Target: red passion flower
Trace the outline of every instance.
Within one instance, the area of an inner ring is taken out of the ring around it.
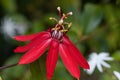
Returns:
[[[89,65],[85,59],[82,55],[81,53],[69,39],[66,34],[69,29],[71,25],[71,23],[64,22],[64,19],[73,14],[70,12],[66,14],[62,14],[59,6],[57,9],[59,12],[60,16],[60,20],[58,22],[58,20],[54,18],[49,18],[56,21],[57,21],[57,23],[54,28],[50,29],[46,31],[41,32],[29,35],[21,36],[15,36],[15,40],[22,41],[30,41],[27,45],[23,46],[20,46],[18,47],[13,51],[18,52],[26,52],[21,58],[18,64],[28,64],[33,62],[42,56],[42,54],[47,50],[45,49],[49,47],[49,48],[46,60],[47,77],[48,80],[51,80],[51,78],[53,74],[58,58],[58,52],[66,68],[72,76],[79,80],[80,76],[80,73],[79,66],[86,69],[89,69]],[[69,28],[65,29],[65,25],[69,26],[67,27]]]

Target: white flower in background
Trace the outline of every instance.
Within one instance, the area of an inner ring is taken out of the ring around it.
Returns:
[[[26,32],[27,28],[28,28],[26,23],[18,22],[14,21],[11,17],[5,17],[3,21],[2,20],[2,25],[0,31],[1,32],[5,35],[5,38],[13,38],[13,36],[18,35],[24,34]]]
[[[113,71],[114,75],[116,76],[118,80],[120,80],[120,73],[116,71]]]
[[[89,56],[88,62],[90,66],[90,69],[89,70],[85,70],[90,76],[94,71],[97,66],[97,69],[101,72],[103,72],[102,66],[107,67],[105,68],[110,68],[110,65],[104,61],[111,61],[114,59],[111,57],[109,57],[109,53],[105,52],[102,52],[98,54],[94,52],[90,54],[92,55]]]

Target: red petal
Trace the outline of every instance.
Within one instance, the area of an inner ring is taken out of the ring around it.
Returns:
[[[45,34],[49,32],[40,32],[38,33],[37,33],[29,35],[17,36],[13,37],[16,39],[14,40],[23,41],[28,41],[33,39],[38,36],[44,35]]]
[[[82,54],[74,45],[69,39],[70,38],[64,37],[64,43],[67,44],[68,44],[69,52],[70,52],[72,56],[82,68],[89,69],[89,65],[85,58],[84,58]]]
[[[51,37],[50,36],[49,34],[42,34],[44,35],[38,36],[31,41],[31,42],[24,46],[20,46],[15,49],[14,52],[24,52],[35,46],[39,44],[39,42],[41,42]]]
[[[43,41],[39,43],[39,44],[35,46],[29,51],[22,56],[19,62],[19,64],[27,64],[32,62],[36,60],[44,53],[46,49],[49,45],[51,43],[51,39],[49,39],[44,41]]]
[[[50,80],[51,80],[51,78],[53,74],[55,68],[58,58],[59,44],[56,40],[53,40],[51,44],[50,49],[48,53],[46,62],[47,74],[47,79]]]
[[[24,52],[31,48],[31,44],[30,43],[24,46],[18,46],[14,51],[15,53],[20,52]]]
[[[63,44],[60,44],[59,48],[60,50],[60,56],[65,66],[71,74],[73,76],[78,79],[80,78],[80,72],[77,64],[74,60],[70,54],[69,56],[69,52],[67,46]]]

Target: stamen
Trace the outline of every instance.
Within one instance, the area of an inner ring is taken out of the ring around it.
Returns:
[[[71,27],[72,23],[69,23],[68,25],[68,29]]]
[[[67,13],[67,15],[74,15],[72,14],[74,13],[71,12]]]
[[[56,21],[57,22],[58,22],[56,18],[51,17],[48,19]]]
[[[64,18],[65,19],[69,16],[73,14],[72,12],[69,12],[65,14],[63,13],[61,16],[61,8],[59,7],[57,7],[57,9],[60,15],[60,20],[56,20],[58,19],[51,17],[48,19],[56,21],[57,23],[54,28],[51,29],[54,30],[58,32],[59,33],[57,34],[63,33],[66,33],[71,27],[72,23],[64,22]],[[56,37],[54,35],[56,34],[58,33],[54,33],[53,32],[53,36]],[[67,24],[67,29],[65,29],[65,27]],[[60,33],[59,32],[60,30]],[[59,36],[58,35],[58,37],[59,37]]]
[[[60,30],[60,32],[67,32],[69,30]]]

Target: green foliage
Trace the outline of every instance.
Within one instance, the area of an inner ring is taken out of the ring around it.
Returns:
[[[21,78],[22,76],[26,76],[24,74],[26,70],[27,69],[23,66],[16,65],[15,67],[9,68],[2,71],[1,74],[3,80],[12,80]],[[19,58],[21,57],[19,56],[14,56],[10,58],[9,58],[5,64],[3,65],[8,65],[12,64],[17,63]]]
[[[112,55],[115,61],[120,61],[120,50],[115,52],[114,51],[113,55]]]
[[[97,52],[101,52],[105,51],[110,53],[110,54],[114,59],[115,60],[110,63],[111,67],[112,68],[108,69],[104,68],[104,72],[103,73],[97,72],[97,69],[94,74],[89,76],[82,70],[81,76],[81,80],[117,80],[115,76],[113,75],[113,71],[116,70],[120,72],[119,68],[120,64],[120,0],[104,0],[106,1],[101,0],[95,1],[97,0],[49,0],[51,1],[45,0],[0,0],[0,8],[1,12],[5,13],[0,18],[2,24],[2,18],[6,16],[9,16],[13,17],[16,21],[25,23],[23,22],[28,22],[29,24],[29,28],[26,33],[27,34],[31,33],[30,34],[45,30],[49,28],[52,28],[56,22],[49,20],[49,17],[53,17],[58,18],[56,11],[55,11],[57,6],[61,6],[64,12],[68,12],[71,11],[73,12],[73,16],[68,19],[65,19],[72,23],[72,26],[70,30],[67,34],[72,42],[77,46],[86,57],[87,58],[90,53],[94,51]],[[1,71],[1,74],[2,80],[31,80],[31,74],[29,70],[24,66],[17,65],[17,66],[7,69]],[[59,60],[56,67],[53,78],[53,80],[75,80],[68,72],[65,68],[61,61],[62,60]],[[9,58],[5,61],[2,62],[6,63],[3,65],[6,65],[18,62],[19,58],[18,54],[14,54],[16,55],[11,57],[6,57]],[[3,36],[1,36],[0,41],[0,46],[4,46],[3,42],[5,42]],[[34,70],[40,71],[37,66],[30,64],[36,68],[31,70],[35,72]],[[6,49],[1,48],[0,50],[3,50],[9,49],[9,46],[7,46]],[[45,57],[40,60],[45,63]],[[39,76],[40,74],[35,73],[36,75],[34,76]],[[11,43],[9,44],[16,45],[16,43],[15,43]],[[1,53],[1,51],[0,52],[0,54],[4,55],[4,53]],[[43,64],[43,67],[45,67],[45,64]],[[45,78],[45,75],[41,76]],[[10,53],[8,54],[12,54],[14,53]],[[2,13],[0,13],[1,16]],[[42,71],[45,72],[45,70]]]
[[[87,35],[86,34],[88,35],[92,32],[98,27],[99,27],[99,25],[103,17],[103,11],[100,6],[95,5],[91,4],[86,4],[84,7],[84,11],[80,13],[80,17],[81,15],[80,20],[80,24],[83,29],[82,32],[83,30],[83,34]]]

